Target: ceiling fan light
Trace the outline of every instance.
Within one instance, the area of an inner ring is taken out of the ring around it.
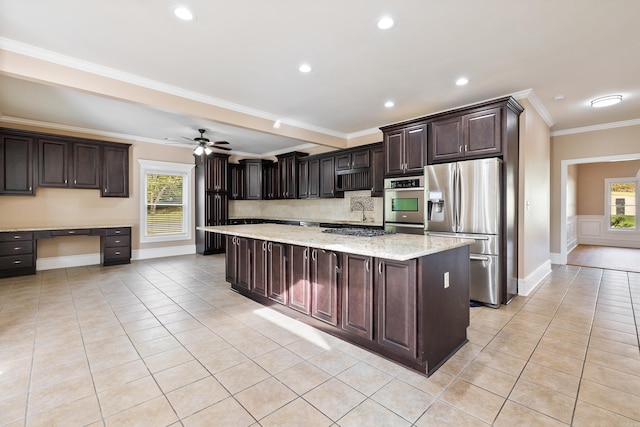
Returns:
[[[214,151],[211,148],[207,147],[205,147],[204,150],[205,154],[208,155],[212,153]]]
[[[609,96],[605,96],[597,98],[591,101],[591,106],[595,108],[605,107],[608,106],[616,104],[622,101],[622,95],[607,95]]]
[[[202,155],[205,151],[205,150],[200,144],[199,146],[195,148],[194,153],[196,155]]]

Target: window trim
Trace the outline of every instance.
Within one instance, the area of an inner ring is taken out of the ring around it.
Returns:
[[[151,243],[184,240],[191,240],[193,235],[192,225],[193,207],[192,195],[193,191],[193,186],[192,171],[196,165],[189,164],[138,159],[140,169],[140,243]],[[147,175],[151,173],[163,175],[179,175],[183,177],[183,192],[182,196],[184,209],[183,216],[183,222],[184,232],[180,233],[161,235],[147,235],[146,195]]]
[[[634,233],[639,231],[638,220],[639,219],[637,214],[639,205],[640,197],[638,189],[639,189],[640,177],[640,170],[636,177],[610,178],[605,178],[604,198],[605,204],[605,218],[607,229],[608,231],[615,232]],[[610,192],[611,185],[616,183],[635,183],[636,185],[635,205],[636,211],[636,221],[635,228],[612,228],[611,225],[611,190]]]

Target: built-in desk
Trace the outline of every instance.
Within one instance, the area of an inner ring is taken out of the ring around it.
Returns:
[[[131,226],[92,226],[90,227],[78,227],[74,228],[66,227],[38,228],[0,229],[0,277],[5,277],[35,274],[36,268],[37,240],[62,236],[100,236],[101,244],[101,265],[106,266],[131,263]]]

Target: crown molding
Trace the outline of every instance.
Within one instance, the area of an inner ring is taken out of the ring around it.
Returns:
[[[350,133],[346,135],[347,139],[352,139],[356,138],[370,135],[374,134],[381,133],[380,129],[378,128],[369,128],[371,129],[367,129],[360,131]]]
[[[573,134],[597,131],[632,126],[640,125],[640,118],[630,120],[615,122],[589,126],[582,127],[555,131],[551,132],[550,136],[553,137]]]
[[[522,91],[511,94],[516,100],[521,99],[527,99],[532,106],[550,128],[555,124],[555,122],[547,110],[539,99],[534,93],[533,89],[528,89]]]
[[[298,128],[303,129],[338,138],[346,139],[348,134],[288,118],[283,118],[274,114],[181,88],[136,75],[75,58],[31,45],[0,37],[0,49],[9,51],[59,65],[142,87],[160,92],[169,94],[248,115],[273,121],[279,120],[283,124]]]

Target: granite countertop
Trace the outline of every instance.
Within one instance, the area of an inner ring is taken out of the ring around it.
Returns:
[[[472,244],[475,240],[457,238],[404,234],[399,233],[373,237],[366,237],[330,234],[321,232],[326,228],[271,224],[249,224],[245,225],[218,226],[212,227],[200,227],[196,229],[205,231],[276,242],[310,247],[315,248],[403,261],[452,249]]]
[[[90,229],[113,228],[117,228],[132,227],[132,224],[121,225],[123,224],[110,225],[106,225],[86,225],[64,226],[49,226],[27,227],[0,228],[0,232],[17,232],[32,231],[55,230],[67,230]]]

